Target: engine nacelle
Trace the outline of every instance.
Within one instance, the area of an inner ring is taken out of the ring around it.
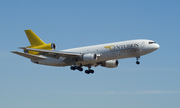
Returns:
[[[54,50],[56,49],[56,47],[55,43],[51,43],[51,49]]]
[[[118,60],[110,60],[103,62],[101,65],[102,67],[113,68],[117,67],[119,63]]]
[[[28,46],[27,48],[41,49],[46,50],[55,50],[56,49],[56,45],[53,43],[48,43],[50,44],[46,44],[37,46]],[[40,52],[30,51],[29,51],[25,49],[24,52],[31,54],[38,54]]]
[[[83,61],[89,61],[89,62],[97,60],[97,55],[93,53],[87,53],[89,54],[84,54],[82,57]]]

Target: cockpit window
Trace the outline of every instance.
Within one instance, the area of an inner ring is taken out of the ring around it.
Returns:
[[[149,42],[149,44],[152,44],[157,42]]]

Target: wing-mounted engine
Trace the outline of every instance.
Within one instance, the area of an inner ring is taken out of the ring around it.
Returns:
[[[82,56],[82,60],[85,61],[91,62],[97,60],[97,55],[93,53],[86,53],[88,54],[83,54]]]
[[[113,68],[117,67],[119,63],[118,60],[110,60],[103,62],[101,65],[102,67]]]

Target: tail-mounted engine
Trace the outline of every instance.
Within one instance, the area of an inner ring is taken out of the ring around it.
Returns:
[[[118,60],[110,60],[103,62],[101,65],[102,67],[113,68],[117,67],[119,63]]]
[[[28,46],[27,48],[41,49],[46,50],[55,50],[56,49],[56,45],[53,43],[48,43],[50,44],[46,44],[37,46]],[[23,51],[30,54],[38,54],[38,52],[25,50]]]
[[[55,43],[51,43],[51,49],[54,50],[56,49],[56,47]]]

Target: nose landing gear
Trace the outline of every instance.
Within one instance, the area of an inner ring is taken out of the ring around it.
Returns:
[[[139,65],[141,63],[138,61],[136,61],[136,64]]]
[[[136,56],[136,61],[137,59],[136,64],[139,65],[141,63],[138,61],[140,57],[141,56]]]

